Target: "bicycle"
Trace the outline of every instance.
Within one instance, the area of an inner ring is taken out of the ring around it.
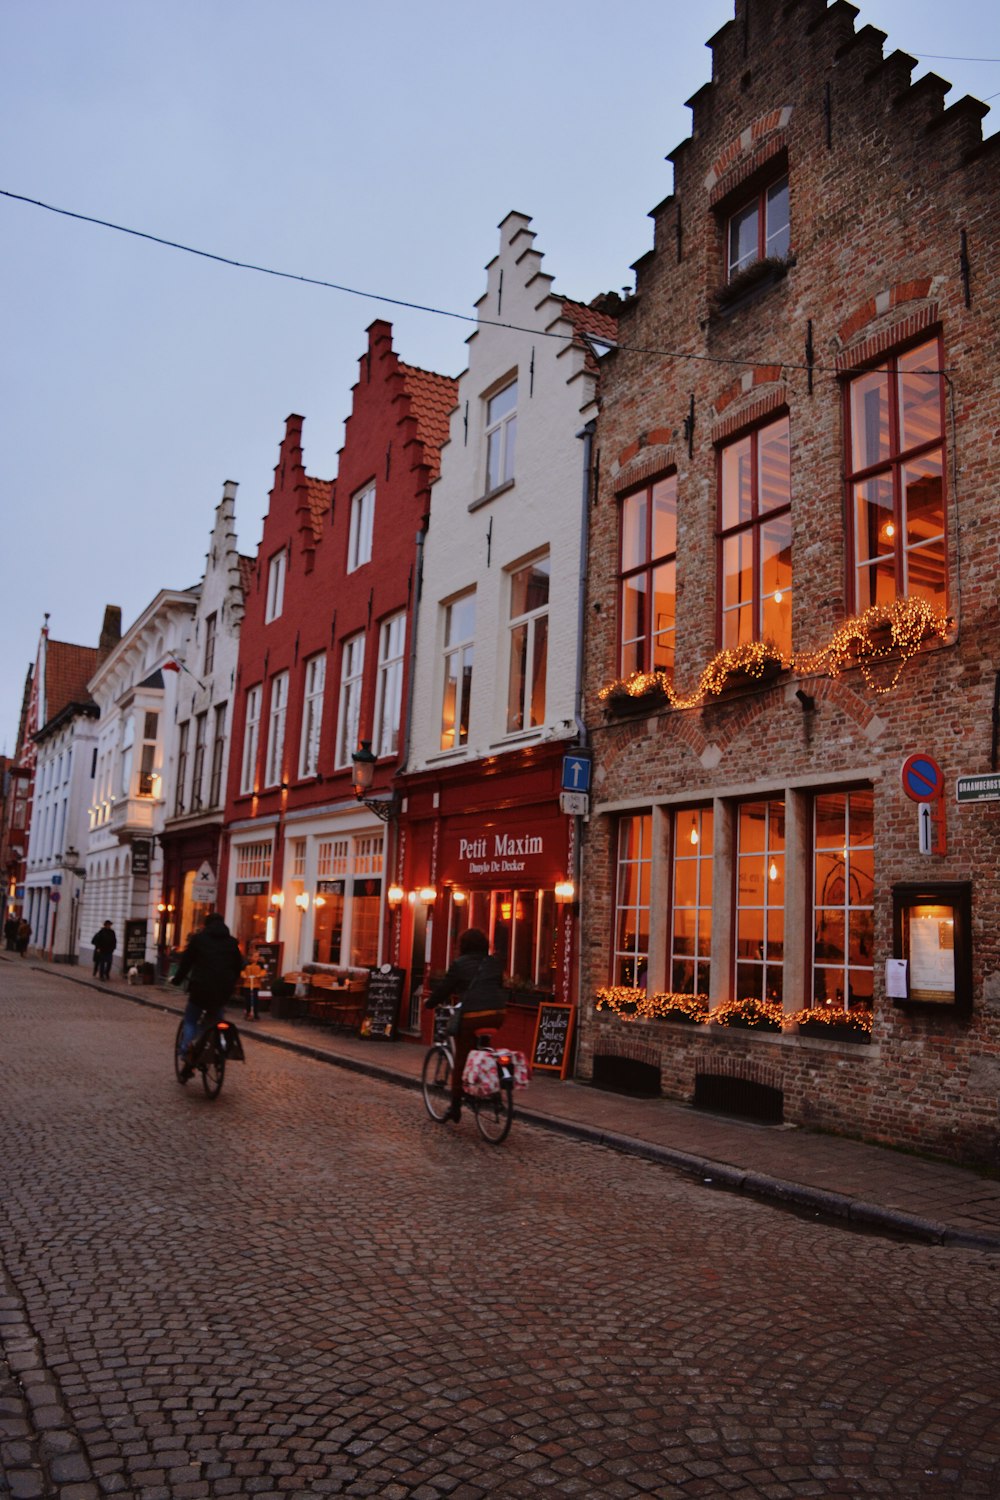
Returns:
[[[184,1020],[179,1023],[175,1041],[174,1055],[176,1076],[179,1083],[186,1084],[195,1071],[200,1071],[205,1092],[209,1098],[215,1099],[221,1091],[227,1061],[245,1061],[241,1039],[235,1024],[222,1019],[205,1026],[207,1012],[202,1011],[198,1024],[203,1027],[185,1055],[181,1048]]]
[[[513,1116],[514,1061],[509,1052],[493,1048],[491,1044],[492,1032],[484,1031],[475,1035],[475,1048],[491,1053],[496,1063],[497,1076],[495,1089],[484,1096],[462,1092],[462,1103],[471,1109],[481,1136],[489,1143],[499,1145],[506,1139],[511,1127]],[[449,1114],[452,1102],[451,1085],[455,1054],[451,1036],[446,1034],[433,1041],[425,1057],[422,1070],[422,1088],[425,1107],[432,1120],[443,1122]],[[440,1006],[437,1013],[446,1023],[460,1013],[460,1006]]]

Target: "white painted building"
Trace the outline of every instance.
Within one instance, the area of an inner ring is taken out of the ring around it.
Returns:
[[[120,972],[128,962],[153,961],[162,887],[162,851],[159,842],[166,816],[165,771],[175,716],[179,673],[170,666],[184,657],[200,590],[199,586],[186,590],[161,590],[90,679],[89,690],[101,713],[86,847],[85,878],[78,949],[84,961],[92,961],[92,936],[106,919],[112,921],[118,941],[113,972]]]
[[[74,702],[68,704],[35,736],[38,750],[25,896],[26,914],[32,928],[34,948],[58,961],[75,962],[80,900],[80,849],[86,846],[98,733],[98,709],[94,703]]]

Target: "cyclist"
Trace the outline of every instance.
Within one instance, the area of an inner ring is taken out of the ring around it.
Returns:
[[[193,1043],[198,1035],[201,1013],[206,1012],[206,1025],[213,1025],[222,1017],[226,1001],[231,998],[237,986],[243,966],[243,957],[238,944],[231,934],[221,914],[213,912],[207,917],[203,928],[192,935],[171,982],[178,987],[189,977],[188,999],[179,1046],[184,1059],[180,1081],[185,1081],[194,1073],[190,1061]]]
[[[424,1008],[432,1010],[455,999],[461,1002],[459,1028],[453,1039],[455,1058],[451,1082],[452,1100],[448,1118],[457,1122],[461,1117],[462,1079],[466,1060],[472,1048],[476,1032],[485,1028],[497,1028],[503,1025],[507,995],[502,986],[503,967],[500,958],[490,954],[488,938],[479,928],[468,928],[459,939],[459,954],[442,979],[432,990]]]

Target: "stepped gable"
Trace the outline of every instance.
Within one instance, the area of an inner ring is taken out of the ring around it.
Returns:
[[[410,411],[417,424],[417,432],[424,451],[424,460],[430,479],[437,479],[440,469],[440,450],[449,437],[450,417],[457,403],[457,380],[400,361],[399,367],[410,404]]]
[[[45,706],[46,722],[54,717],[70,704],[90,704],[92,700],[86,686],[100,664],[99,648],[48,640],[46,648],[45,691],[46,702]]]

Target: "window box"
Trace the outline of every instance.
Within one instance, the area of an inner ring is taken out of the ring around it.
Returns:
[[[796,1022],[799,1035],[823,1040],[866,1044],[870,1044],[873,1019],[872,1012],[866,1008],[859,1007],[846,1012],[834,1008],[818,1007],[814,1009],[798,1012],[792,1019]]]
[[[723,690],[733,692],[770,686],[787,671],[781,659],[767,658],[761,662],[759,671],[747,666],[734,667],[728,674]]]
[[[730,1028],[781,1033],[784,1016],[780,1004],[748,998],[726,1002],[710,1013],[709,1020],[714,1024]]]
[[[648,714],[668,706],[668,700],[665,688],[661,683],[655,682],[636,692],[631,691],[624,683],[614,685],[602,698],[604,709],[612,716],[622,716]]]
[[[794,264],[794,259],[770,256],[756,260],[739,272],[730,281],[714,290],[711,301],[711,310],[714,315],[727,316],[782,280]]]

